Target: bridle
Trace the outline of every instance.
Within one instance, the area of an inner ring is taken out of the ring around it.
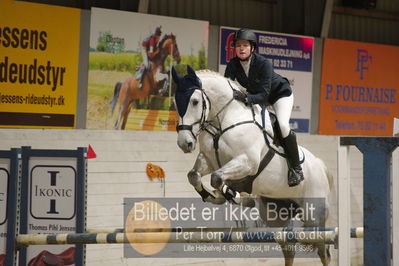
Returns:
[[[203,125],[204,125],[206,121],[207,101],[209,104],[209,110],[211,110],[211,103],[209,99],[209,98],[205,92],[202,87],[193,87],[188,90],[198,90],[201,92],[202,100],[202,109],[201,116],[199,120],[191,124],[181,124],[176,126],[176,131],[178,132],[182,130],[187,130],[191,133],[195,140],[197,140],[197,136],[200,134],[203,129]],[[192,128],[199,123],[199,129],[198,131],[195,135]]]
[[[256,121],[254,108],[251,105],[252,120],[247,120],[239,122],[222,129],[220,118],[219,116],[224,109],[235,99],[232,97],[216,114],[212,119],[208,120],[206,119],[207,101],[209,102],[209,112],[211,109],[211,103],[207,95],[201,86],[190,88],[201,92],[203,105],[202,104],[202,109],[201,118],[197,121],[189,125],[185,124],[181,124],[176,126],[176,131],[178,132],[182,130],[188,130],[192,135],[196,141],[199,134],[204,131],[211,135],[213,139],[213,144],[215,151],[216,159],[220,168],[221,164],[219,156],[219,140],[222,135],[227,131],[235,127],[246,124],[253,124],[257,126],[263,133],[266,143],[270,148],[268,153],[265,157],[263,161],[267,161],[276,153],[281,154],[272,147],[270,145],[270,143],[267,137],[268,134],[264,128]],[[195,135],[192,128],[199,123],[199,129]],[[230,87],[233,91],[235,90],[231,84],[229,80],[227,80]],[[209,129],[211,126],[213,130]],[[216,125],[214,124],[216,121]]]
[[[206,120],[206,116],[207,102],[209,103],[209,112],[211,109],[211,102],[202,87],[195,87],[194,87],[190,89],[198,90],[201,92],[202,96],[202,109],[201,118],[197,121],[192,124],[188,125],[184,124],[178,125],[176,127],[176,131],[178,132],[182,130],[186,130],[190,131],[190,132],[196,141],[199,134],[203,131],[205,131],[212,135],[214,134],[207,129],[210,126],[220,130],[221,128],[221,124],[219,116],[221,113],[234,99],[233,97],[221,108],[211,120]],[[196,125],[199,124],[199,129],[197,133],[196,135],[192,130],[194,125],[195,126]],[[214,126],[213,123],[216,118],[219,125],[219,127]],[[234,89],[229,80],[228,82],[232,90],[234,91]]]

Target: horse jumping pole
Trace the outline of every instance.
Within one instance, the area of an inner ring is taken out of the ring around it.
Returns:
[[[248,228],[216,228],[194,227],[187,228],[183,227],[173,227],[171,228],[138,228],[134,229],[132,233],[160,232],[170,232],[174,233],[183,232],[319,232],[334,231],[337,235],[339,232],[338,227],[306,227],[292,228],[284,227]],[[94,228],[86,230],[86,234],[109,233],[125,233],[124,228]],[[364,232],[363,227],[353,227],[348,230],[351,238],[363,238]]]
[[[335,244],[338,232],[338,228],[300,228],[296,229],[280,228],[242,228],[242,231],[232,231],[228,228],[209,228],[208,232],[213,232],[217,233],[218,237],[207,238],[198,228],[170,228],[169,231],[163,231],[165,228],[152,228],[129,233],[117,232],[110,233],[44,234],[21,234],[16,237],[16,243],[18,248],[34,245],[53,245],[76,244],[117,244],[140,243],[259,243],[284,243],[288,242],[293,243],[297,242],[306,243],[316,243]],[[353,228],[350,230],[352,238],[363,237],[363,228]],[[191,231],[190,238],[182,237],[183,232]],[[119,228],[114,231],[119,231]]]
[[[292,231],[268,232],[225,232],[219,232],[218,237],[207,238],[200,232],[191,232],[189,239],[180,235],[183,233],[157,232],[129,233],[118,233],[76,234],[35,234],[17,235],[16,242],[18,247],[23,247],[33,245],[53,245],[76,244],[118,244],[141,243],[289,243],[294,243],[298,242],[305,243],[317,243],[334,244],[336,236],[335,231],[328,231],[320,232],[319,236],[315,238],[313,231],[304,231],[296,234]]]
[[[391,185],[390,181],[392,152],[399,146],[399,138],[391,137],[340,137],[340,145],[355,145],[363,154],[363,168],[364,190],[363,194],[364,208],[364,265],[368,266],[375,265],[392,265],[392,249],[391,242],[392,232],[390,200],[391,202]]]

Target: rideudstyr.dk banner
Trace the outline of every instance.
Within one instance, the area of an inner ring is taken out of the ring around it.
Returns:
[[[257,53],[270,60],[276,73],[280,74],[288,79],[294,92],[294,104],[290,121],[291,128],[298,132],[309,132],[309,126],[311,107],[312,84],[313,74],[313,56],[314,38],[310,37],[260,31],[254,31],[257,37]],[[238,28],[221,27],[219,35],[219,72],[223,74],[227,64],[235,55],[233,44],[233,37],[234,33]]]
[[[322,74],[320,90],[320,101],[319,134],[332,135],[388,136],[399,136],[399,89],[398,85],[399,53],[399,47],[384,45],[329,39],[325,39],[324,44]]]
[[[1,0],[0,6],[0,127],[47,128],[75,128],[75,122],[77,98],[78,68],[80,29],[80,10],[76,9],[15,1]]]

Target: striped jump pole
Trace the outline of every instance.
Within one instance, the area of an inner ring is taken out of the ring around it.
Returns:
[[[293,231],[297,232],[304,231],[321,231],[319,232],[328,231],[333,231],[338,235],[338,227],[326,227],[322,228],[318,227],[300,228],[288,228],[284,227],[268,228],[218,228],[192,227],[188,228],[178,227],[174,227],[170,228],[141,228],[134,229],[133,233],[144,232],[197,232],[195,231],[204,232],[220,232],[222,231],[227,232],[231,231],[236,232],[277,232],[281,231],[282,232]],[[104,233],[123,233],[125,232],[124,228],[91,228],[85,232],[89,234]],[[364,234],[364,227],[353,227],[349,229],[351,238],[363,238]]]
[[[335,244],[337,238],[338,228],[332,228],[301,228],[296,229],[284,228],[248,228],[244,231],[221,230],[229,228],[219,228],[219,231],[199,231],[198,228],[169,228],[169,231],[161,231],[167,229],[159,228],[149,229],[152,231],[127,233],[119,232],[103,233],[59,234],[21,234],[16,237],[16,243],[19,248],[32,245],[49,245],[72,244],[116,244],[139,243],[276,243],[294,243],[298,242],[303,243],[316,243]],[[363,228],[351,228],[352,237],[363,237]]]
[[[202,232],[189,232],[189,235],[183,237],[183,233],[159,232],[137,233],[116,233],[78,234],[34,234],[18,235],[16,240],[18,248],[32,245],[50,245],[73,244],[109,244],[150,243],[277,243],[285,243],[289,242],[294,243],[298,242],[305,243],[316,243],[335,244],[335,231],[315,232],[294,232],[215,232],[210,236]]]

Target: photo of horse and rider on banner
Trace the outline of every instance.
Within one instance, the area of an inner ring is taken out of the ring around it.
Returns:
[[[177,119],[173,98],[175,90],[170,71],[172,65],[179,71],[185,71],[186,63],[196,70],[207,68],[208,22],[112,10],[93,8],[91,18],[88,89],[87,118],[87,128],[96,129],[154,130],[169,131],[175,130]]]

